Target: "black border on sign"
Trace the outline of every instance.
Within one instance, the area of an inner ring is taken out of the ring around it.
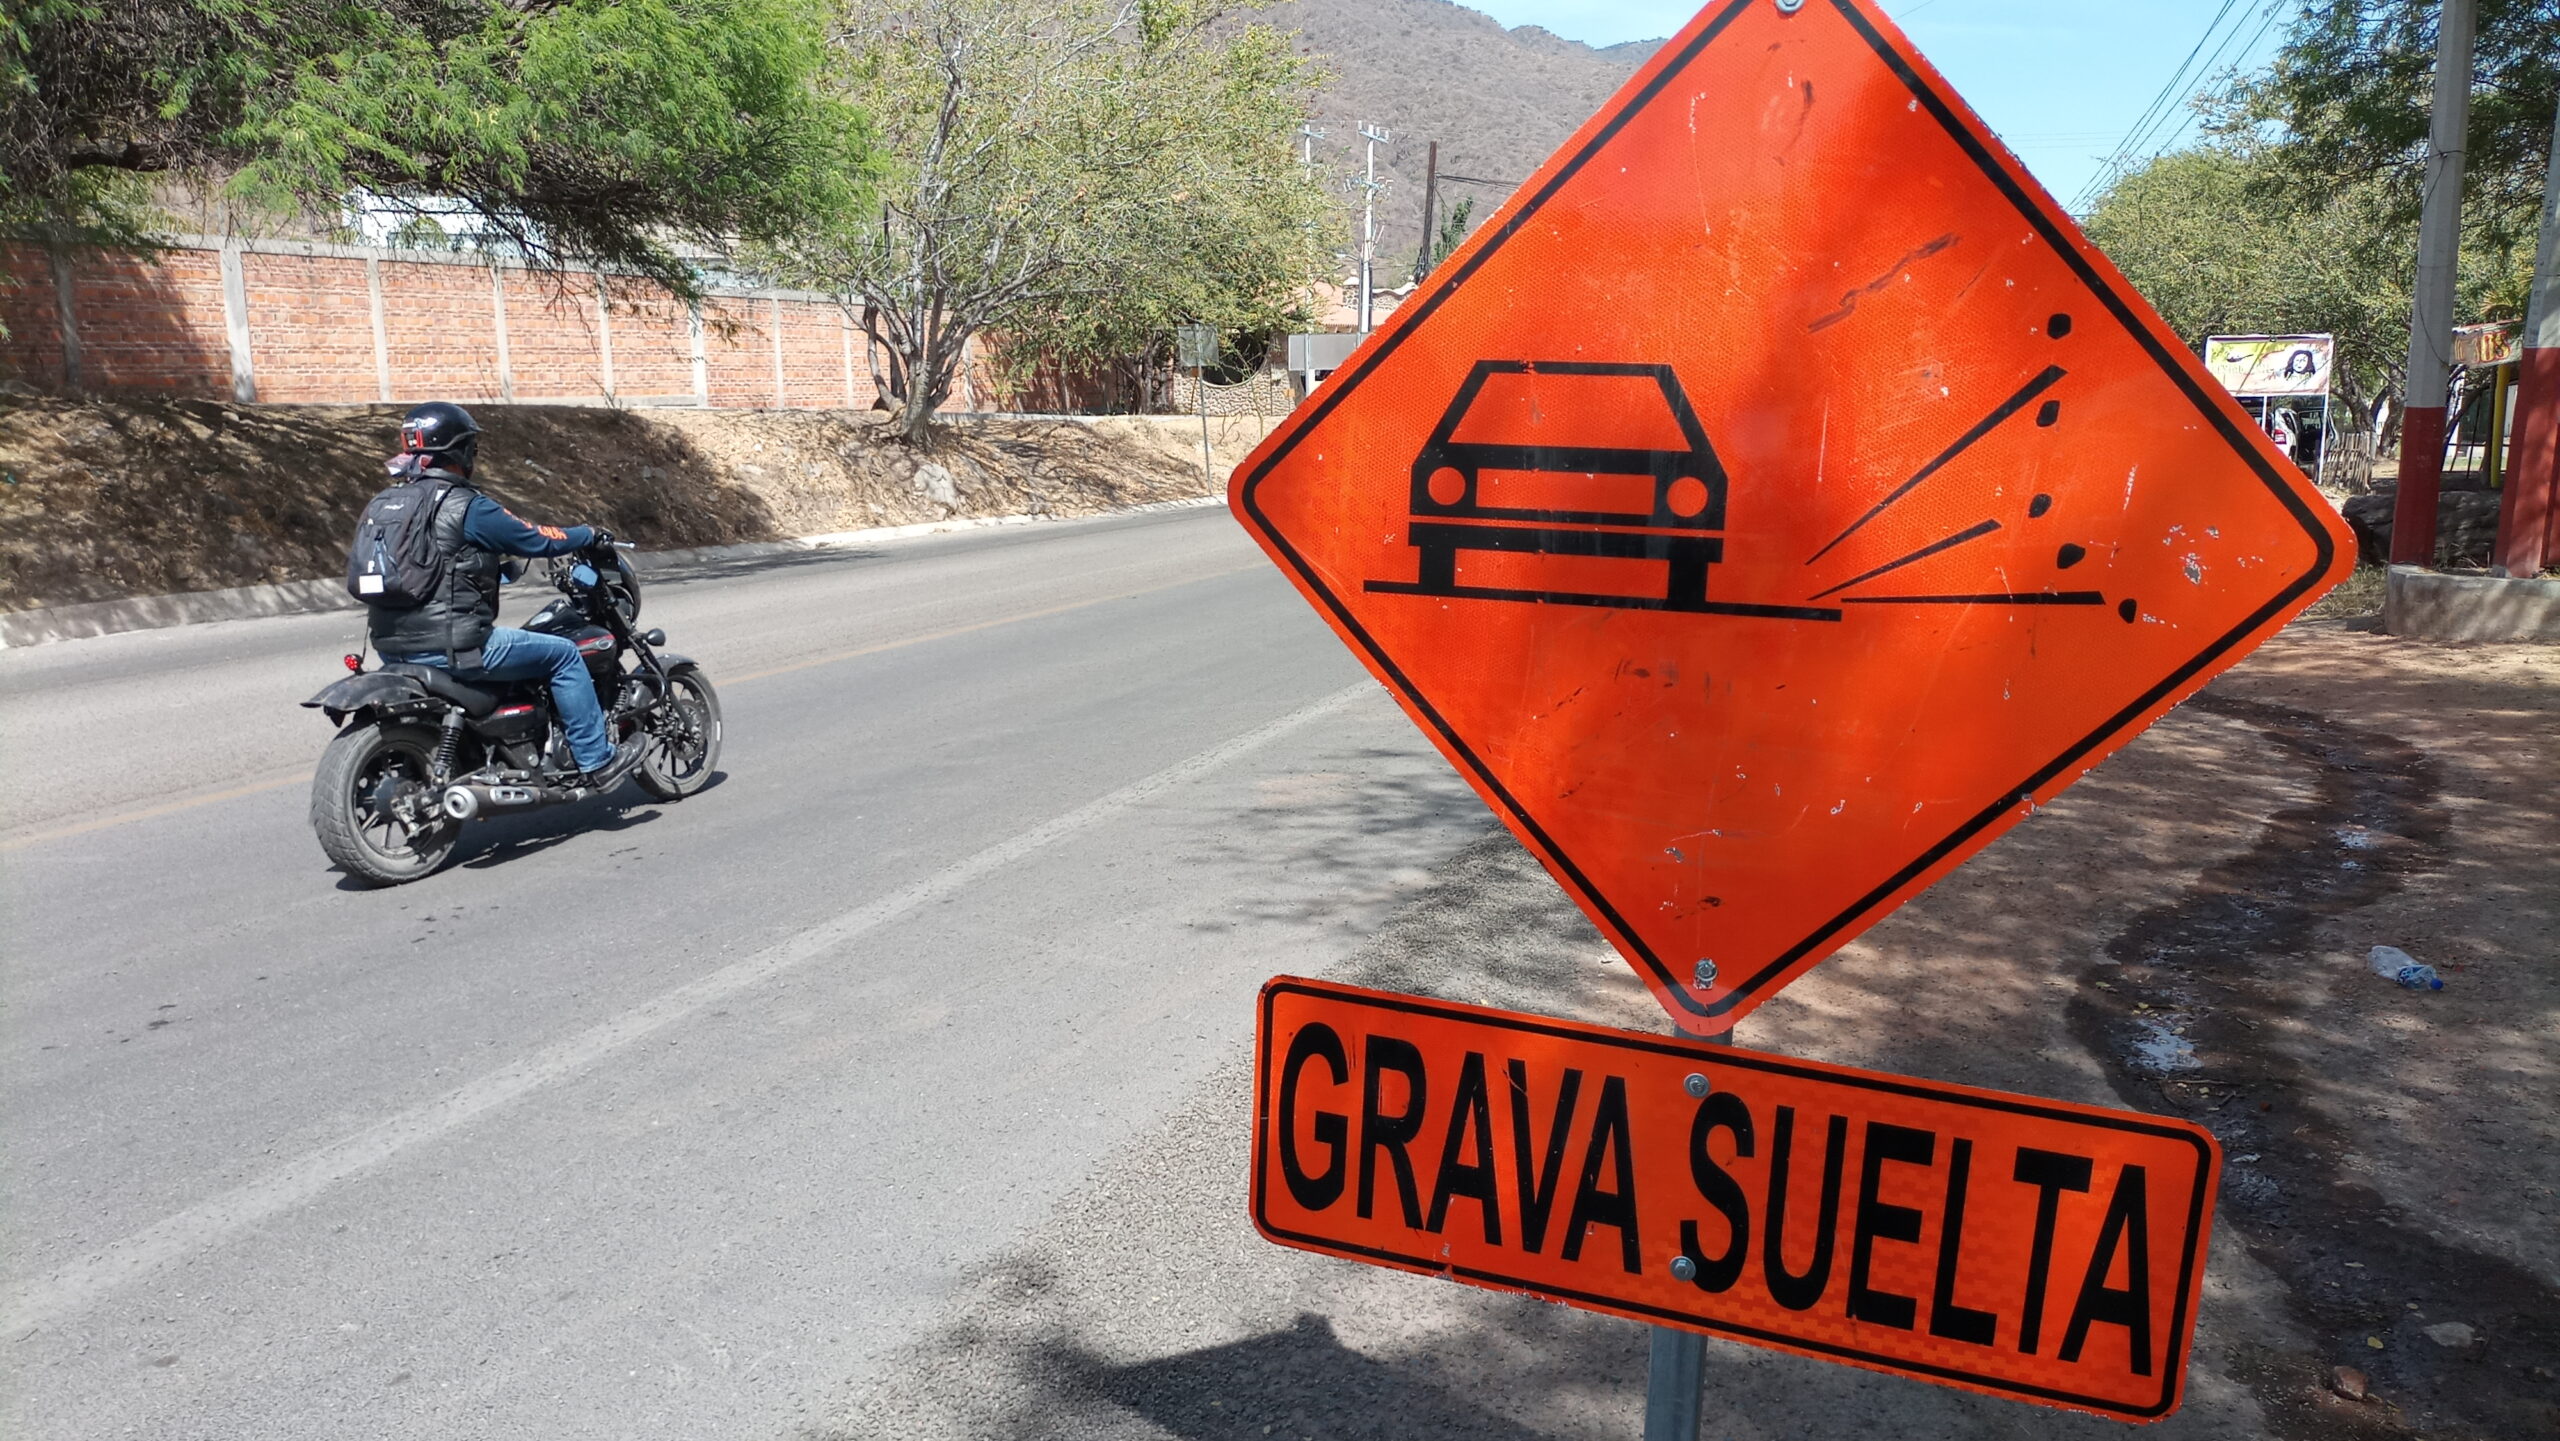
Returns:
[[[1834,917],[1707,1005],[1695,1000],[1686,985],[1492,772],[1261,511],[1255,493],[1274,467],[1516,233],[1638,113],[1696,59],[1753,0],[1731,0],[1697,35],[1620,106],[1484,244],[1377,343],[1351,372],[1330,384],[1314,410],[1243,481],[1239,498],[1260,537],[1285,557],[1302,582],[1421,716],[1559,871],[1574,892],[1596,910],[1657,981],[1657,993],[1677,997],[1683,1010],[1702,1018],[1721,1018],[1801,959],[1887,902],[1893,895],[2204,670],[2318,582],[2334,564],[2335,542],[2316,516],[2181,361],[2192,358],[2170,351],[1938,93],[1848,0],[1829,2],[2085,286],[2154,358],[2310,537],[2317,553],[2314,565],[2244,620]]]
[[[1502,1289],[1583,1304],[1617,1314],[1648,1317],[1680,1327],[1751,1340],[1905,1375],[1939,1379],[2014,1397],[2029,1398],[2125,1418],[2156,1420],[2172,1413],[2181,1394],[2190,1356],[2188,1307],[2205,1251],[2216,1156],[2194,1128],[2146,1120],[2136,1113],[2080,1108],[1963,1087],[1793,1062],[1761,1052],[1699,1046],[1589,1025],[1280,976],[1265,985],[1259,999],[1255,1085],[1256,1108],[1251,1181],[1251,1214],[1257,1229],[1272,1240],[1348,1259],[1475,1281]],[[2184,1142],[2200,1152],[2168,1332],[2170,1343],[2158,1401],[2141,1407],[1747,1326],[1704,1320],[1690,1313],[1509,1277],[1499,1273],[1286,1230],[1267,1219],[1265,1137],[1277,1081],[1267,1070],[1282,1049],[1273,1044],[1275,1003],[1285,994],[1677,1058],[1707,1065],[1785,1076],[1962,1106]]]

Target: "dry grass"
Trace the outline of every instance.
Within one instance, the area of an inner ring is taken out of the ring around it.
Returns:
[[[2380,616],[2384,603],[2387,569],[2380,566],[2360,565],[2333,590],[2306,610],[2304,618],[2325,619],[2349,619]]]
[[[1213,426],[1220,467],[1203,479],[1196,427],[1148,417],[1091,425],[983,420],[952,427],[923,455],[887,437],[877,417],[852,411],[628,411],[556,406],[483,406],[482,482],[492,495],[536,520],[603,523],[649,548],[717,545],[969,516],[1032,514],[1066,517],[1206,493],[1257,436],[1248,425]],[[355,515],[383,483],[381,459],[395,444],[397,407],[240,405],[198,400],[0,400],[0,610],[260,584],[338,574]]]

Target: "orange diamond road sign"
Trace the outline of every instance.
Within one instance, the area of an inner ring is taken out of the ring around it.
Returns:
[[[2331,508],[1887,22],[1862,0],[1728,0],[1699,15],[1237,470],[1232,508],[1295,583],[1691,1030],[1717,1031],[1996,837],[2299,612],[2353,564],[2347,532]]]
[[[2177,1409],[2192,1338],[2220,1159],[2213,1137],[2193,1124],[1283,977],[1264,987],[1258,1033],[1252,1203],[1256,1226],[1273,1242],[1985,1392],[2143,1421]]]

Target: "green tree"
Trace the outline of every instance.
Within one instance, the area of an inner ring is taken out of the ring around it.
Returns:
[[[874,207],[765,249],[763,269],[838,293],[888,355],[882,385],[904,437],[922,444],[973,337],[998,335],[1009,355],[1092,362],[1156,348],[1178,321],[1208,320],[1231,334],[1272,334],[1288,321],[1321,261],[1325,197],[1295,162],[1289,140],[1306,113],[1313,72],[1273,30],[1231,23],[1227,5],[1176,0],[898,0],[853,5],[839,24],[849,86],[863,97],[878,124],[886,168]]]
[[[0,12],[0,226],[72,240],[136,243],[153,223],[139,177],[175,170],[219,183],[232,198],[270,209],[333,215],[358,191],[398,204],[459,201],[536,261],[579,258],[635,270],[689,296],[696,280],[679,251],[789,230],[859,200],[869,146],[859,110],[816,84],[826,59],[820,0],[14,0]]]
[[[2308,0],[2272,65],[2236,85],[2222,108],[2225,133],[2247,130],[2268,139],[2258,182],[2305,205],[2375,187],[2390,217],[2414,221],[2421,203],[2440,0]],[[2491,250],[2499,270],[2486,303],[2506,316],[2518,313],[2540,208],[2555,109],[2560,109],[2560,4],[2552,0],[2478,0],[2465,180],[2466,246]]]
[[[2267,186],[2262,162],[2229,146],[2213,145],[2158,157],[2112,184],[2083,224],[2088,234],[2191,346],[2212,334],[2327,332],[2337,336],[2336,374],[2350,399],[2361,402],[2396,391],[2405,361],[2415,223],[2396,215],[2386,186],[2374,181],[2322,199],[2302,199]]]
[[[2229,139],[2157,158],[2112,184],[2083,224],[2088,234],[2190,345],[2212,334],[2327,332],[2338,338],[2335,374],[2343,400],[2369,409],[2376,399],[2397,396],[2404,378],[2416,243],[2416,217],[2402,203],[2400,178],[2386,173],[2313,192],[2285,181],[2273,149]],[[2514,252],[2489,241],[2477,216],[2458,273],[2457,316],[2467,322],[2499,314],[2503,296],[2515,287]]]
[[[1474,205],[1472,196],[1458,199],[1443,219],[1433,242],[1431,266],[1435,268],[1459,247],[1464,241]]]

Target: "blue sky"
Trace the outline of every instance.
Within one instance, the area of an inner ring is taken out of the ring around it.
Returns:
[[[2221,66],[2259,61],[2274,50],[2294,5],[2284,0],[2155,0],[1880,0],[1915,43],[2063,203],[2070,205],[2212,27],[2195,69],[2221,47]],[[1536,23],[1560,35],[1596,45],[1668,35],[1689,19],[1697,7],[1677,0],[1460,0],[1510,26]],[[2182,98],[2200,86],[2190,80],[2169,127],[2189,120]],[[2143,147],[2144,154],[2162,146],[2173,132],[2166,128]]]

